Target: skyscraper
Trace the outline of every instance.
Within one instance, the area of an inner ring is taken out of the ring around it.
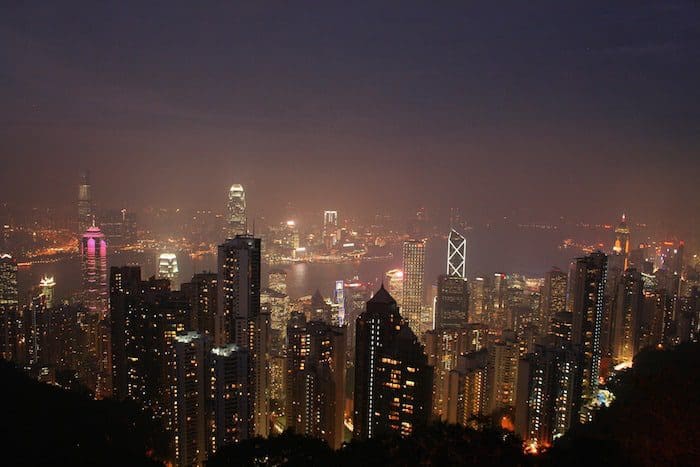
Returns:
[[[15,360],[17,357],[18,333],[20,329],[17,274],[18,270],[16,261],[8,254],[0,254],[0,356],[7,360]]]
[[[77,232],[81,234],[86,231],[93,221],[93,208],[91,196],[91,187],[89,177],[89,172],[86,171],[81,174],[81,181],[78,188],[78,195],[77,206],[78,210],[77,215]]]
[[[604,308],[604,296],[607,268],[607,256],[601,252],[596,252],[576,260],[573,279],[572,343],[580,348],[583,355],[581,378],[582,397],[586,400],[594,395],[597,389],[601,358],[602,354],[601,350],[602,328]],[[581,420],[586,421],[590,418],[585,409],[586,405],[584,400],[581,411]]]
[[[215,324],[215,341],[217,346],[222,346],[232,343],[248,351],[248,373],[249,377],[248,398],[251,435],[267,436],[269,432],[269,385],[268,364],[270,331],[270,313],[262,313],[260,297],[261,287],[260,265],[261,259],[261,240],[250,235],[239,235],[218,246],[218,311]]]
[[[91,355],[96,361],[97,376],[95,390],[97,398],[110,397],[112,389],[111,334],[109,327],[109,292],[107,278],[107,244],[104,236],[99,228],[95,226],[94,222],[83,234],[80,245],[82,273],[82,301],[88,312],[81,321],[88,336],[88,348]]]
[[[161,253],[158,258],[158,278],[169,279],[172,289],[179,289],[179,269],[176,255],[173,253]]]
[[[172,414],[174,429],[174,454],[176,465],[184,467],[204,465],[207,455],[207,397],[205,381],[209,375],[207,361],[211,343],[209,338],[193,331],[177,336],[174,340],[172,390],[173,395]]]
[[[227,238],[234,238],[238,235],[248,234],[247,225],[246,201],[245,192],[243,186],[239,184],[233,184],[230,188],[228,196],[227,211],[228,209],[227,225]]]
[[[421,315],[425,291],[424,279],[425,269],[425,240],[410,240],[403,243],[403,291],[402,306],[403,314],[407,320],[410,327],[416,335],[420,335],[421,331]]]
[[[626,217],[623,213],[620,223],[615,230],[615,239],[612,250],[612,256],[614,257],[609,260],[612,262],[619,263],[618,267],[621,272],[625,271],[628,267],[630,248],[630,230],[626,222]]]
[[[319,321],[306,322],[303,315],[298,313],[291,319],[287,329],[287,348],[285,372],[286,404],[285,413],[288,427],[299,434],[324,439],[333,449],[338,449],[343,441],[343,414],[345,398],[346,334],[346,327],[338,327]]]
[[[465,237],[460,234],[456,230],[452,229],[449,234],[448,239],[447,262],[447,275],[466,279],[466,259],[467,247]]]
[[[415,334],[400,315],[396,302],[382,286],[377,293],[368,301],[366,311],[359,316],[356,327],[355,385],[354,400],[354,438],[365,439],[392,433],[409,436],[417,426],[427,422],[431,405],[432,368],[427,365],[427,358]]]
[[[331,248],[335,246],[338,242],[338,211],[324,210],[323,234],[323,238],[326,248]]]
[[[570,344],[552,336],[544,342],[535,346],[535,350],[519,361],[515,417],[517,433],[532,450],[551,446],[553,440],[563,435],[577,419],[577,408],[580,403],[579,390],[580,354],[573,349]]]
[[[436,303],[435,308],[435,330],[452,329],[463,327],[468,323],[469,294],[469,285],[467,280],[459,276],[440,275],[438,278]]]
[[[53,277],[44,276],[40,281],[39,286],[41,293],[41,297],[43,297],[44,305],[47,308],[52,308],[54,304],[54,291],[56,283]]]
[[[403,290],[404,272],[400,269],[393,269],[386,272],[384,279],[384,284],[387,290],[392,297],[396,297],[397,304],[400,308],[402,306]]]
[[[248,416],[247,391],[248,377],[247,373],[248,357],[248,351],[233,344],[214,348],[209,355],[210,361],[208,366],[209,374],[208,380],[204,382],[209,391],[208,411],[209,417],[207,425],[209,429],[208,455],[214,454],[219,447],[238,442],[247,437],[249,430],[248,425],[250,417]]]
[[[615,362],[631,362],[633,358],[639,349],[638,345],[639,339],[638,332],[642,319],[644,300],[642,276],[636,269],[628,269],[623,275],[619,284],[613,307],[612,326],[612,357]]]
[[[512,338],[508,337],[488,347],[487,372],[487,384],[486,407],[487,413],[490,414],[500,409],[514,406],[517,377],[519,353],[519,343]]]
[[[540,325],[545,329],[549,327],[552,319],[556,313],[566,311],[566,298],[568,277],[566,273],[557,268],[553,268],[545,274],[545,279],[542,296],[542,305],[540,321]]]

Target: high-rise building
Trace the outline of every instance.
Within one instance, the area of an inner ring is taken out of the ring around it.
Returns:
[[[629,266],[630,242],[630,230],[627,225],[625,213],[623,214],[620,223],[615,230],[615,238],[612,250],[611,258],[609,259],[610,263],[615,264],[621,272],[625,271]]]
[[[403,242],[403,292],[401,305],[403,314],[407,320],[410,327],[416,335],[420,335],[421,331],[421,316],[425,292],[424,278],[425,274],[425,249],[426,245],[425,240],[411,240]]]
[[[403,290],[404,272],[400,269],[393,269],[386,272],[384,279],[384,283],[385,287],[389,293],[392,297],[396,297],[397,306],[401,307],[402,305]]]
[[[515,394],[517,379],[519,352],[519,343],[510,337],[504,339],[499,341],[488,347],[487,372],[487,392],[486,403],[487,413],[490,414],[498,410],[513,407],[515,402]]]
[[[306,322],[303,315],[299,313],[292,318],[287,328],[287,341],[285,373],[286,403],[285,413],[288,427],[297,433],[325,440],[334,449],[338,449],[343,443],[344,424],[346,347],[346,328],[335,326],[319,321]]]
[[[449,376],[446,406],[446,422],[453,424],[459,424],[466,427],[477,428],[475,420],[479,417],[486,414],[487,380],[487,367],[488,353],[485,348],[463,354],[458,357],[455,369],[450,371]]]
[[[88,348],[96,363],[97,378],[94,389],[98,398],[111,396],[112,384],[111,377],[112,371],[110,333],[109,326],[109,292],[107,278],[107,243],[103,234],[93,221],[92,225],[86,230],[82,237],[80,246],[82,277],[82,301],[87,310],[87,314],[81,321],[87,333],[89,344]]]
[[[244,235],[248,233],[247,224],[246,201],[245,191],[242,185],[238,184],[233,184],[229,189],[227,206],[228,214],[227,218],[228,222],[227,229],[227,236],[231,239],[238,235]]]
[[[466,257],[467,247],[465,237],[460,234],[456,230],[452,229],[449,234],[448,239],[447,262],[447,275],[466,279]]]
[[[208,454],[213,455],[219,447],[234,443],[246,438],[249,432],[248,424],[249,422],[247,398],[247,390],[248,378],[247,374],[248,358],[248,351],[233,344],[212,349],[208,366],[209,374],[208,380],[204,382],[210,392],[208,413],[209,417],[207,425],[209,429]]]
[[[56,283],[53,277],[44,276],[40,281],[39,286],[41,293],[42,298],[43,296],[44,306],[47,308],[52,308],[54,304],[54,291]]]
[[[172,405],[174,396],[170,382],[172,376],[173,352],[175,337],[186,330],[191,319],[190,299],[182,292],[171,291],[168,280],[152,278],[142,282],[140,268],[136,266],[111,267],[110,276],[110,315],[112,351],[113,394],[116,399],[130,398],[149,410],[165,432],[172,433],[173,428]]]
[[[175,464],[182,467],[197,466],[203,466],[207,456],[207,395],[205,382],[209,376],[207,361],[211,343],[209,338],[193,331],[175,337],[173,354],[172,399],[173,441]]]
[[[556,313],[566,311],[566,298],[568,277],[566,273],[557,268],[554,268],[545,274],[545,279],[542,296],[542,305],[541,310],[540,325],[546,328],[549,326],[553,317]]]
[[[203,272],[194,274],[191,282],[182,285],[182,290],[190,299],[192,315],[189,326],[193,329],[197,330],[200,334],[208,335],[214,338],[215,332],[215,321],[218,309],[217,305],[218,295],[218,274],[209,272]]]
[[[582,353],[581,392],[583,399],[588,400],[597,392],[601,358],[602,356],[601,346],[603,317],[605,301],[604,295],[607,270],[607,256],[601,252],[595,252],[585,257],[578,258],[575,265],[572,290],[573,298],[572,323],[572,343],[580,348]],[[589,415],[586,409],[585,401],[581,406],[581,422],[589,421]]]
[[[267,436],[269,432],[269,374],[268,361],[270,349],[270,314],[261,312],[261,240],[250,235],[239,235],[218,246],[218,310],[215,326],[215,340],[217,347],[232,343],[248,351],[248,370],[249,435]]]
[[[16,261],[8,254],[0,254],[0,357],[12,361],[17,359],[18,333],[20,329],[19,302],[17,275],[18,270]]]
[[[77,231],[80,235],[85,232],[93,222],[94,215],[91,194],[91,186],[89,178],[89,174],[87,171],[81,174],[81,181],[78,188],[78,195],[77,206],[78,210],[77,225]]]
[[[179,281],[179,269],[176,254],[164,252],[160,254],[158,258],[158,278],[170,280],[171,288],[175,290],[179,289],[180,286]]]
[[[418,426],[426,423],[429,417],[431,404],[432,370],[427,363],[427,358],[415,334],[400,315],[396,302],[382,286],[377,293],[368,301],[366,311],[357,319],[356,340],[354,407],[354,438],[366,439],[392,433],[404,436],[410,435]]]
[[[274,269],[269,271],[268,276],[268,287],[273,290],[279,293],[283,294],[287,294],[287,288],[286,281],[287,273],[282,269]]]
[[[482,323],[486,322],[486,312],[487,308],[486,303],[487,294],[486,287],[486,281],[481,277],[477,277],[472,281],[470,281],[470,299],[471,301],[469,317],[470,322],[477,323]]]
[[[330,249],[336,246],[338,242],[338,211],[324,210],[323,232],[322,233],[325,246]]]
[[[612,357],[615,362],[631,362],[633,358],[639,349],[639,339],[638,332],[642,319],[644,300],[642,276],[636,269],[628,269],[624,274],[617,288],[617,293],[613,302],[612,331]]]
[[[468,321],[469,295],[469,285],[467,280],[461,277],[445,275],[438,276],[437,295],[435,305],[435,330],[454,329],[464,327]]]
[[[524,441],[529,448],[535,451],[543,447],[549,447],[555,439],[563,435],[577,420],[580,401],[579,390],[580,354],[573,349],[571,345],[556,338],[551,338],[540,345],[536,345],[534,351],[519,361],[515,416],[516,432]]]

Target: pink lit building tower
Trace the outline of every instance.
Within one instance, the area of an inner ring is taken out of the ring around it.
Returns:
[[[111,396],[111,350],[109,316],[109,296],[107,266],[107,244],[104,234],[93,222],[82,236],[80,244],[82,276],[82,300],[85,310],[81,319],[81,325],[89,337],[90,366],[94,371],[94,377],[87,376],[85,383],[95,390],[96,398],[103,398]]]

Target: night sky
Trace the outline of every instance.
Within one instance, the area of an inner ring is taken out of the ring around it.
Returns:
[[[695,1],[582,1],[210,2],[196,9],[193,2],[19,2],[3,0],[0,11],[0,200],[23,204],[73,203],[80,169],[91,169],[96,201],[105,206],[223,207],[227,186],[237,181],[246,185],[251,209],[281,216],[287,204],[310,209],[334,208],[357,214],[376,209],[406,211],[422,204],[435,211],[459,205],[468,217],[484,217],[517,214],[537,220],[565,214],[614,221],[623,210],[646,222],[697,222],[700,205],[700,5]]]

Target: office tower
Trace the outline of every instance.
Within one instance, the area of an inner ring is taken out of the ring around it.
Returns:
[[[287,294],[287,289],[286,280],[287,272],[281,269],[272,269],[268,274],[268,287],[273,290],[279,293],[283,294]]]
[[[56,283],[53,277],[44,276],[40,281],[39,286],[44,302],[45,308],[52,308],[54,304],[54,291]]]
[[[325,246],[328,249],[335,247],[337,244],[339,239],[338,236],[338,211],[333,211],[327,210],[324,211],[323,230],[322,234]]]
[[[18,333],[20,329],[19,297],[18,293],[17,274],[18,270],[16,261],[8,254],[0,254],[0,356],[9,361],[13,361],[17,359]]]
[[[262,313],[260,300],[261,284],[260,268],[261,254],[261,240],[249,235],[239,235],[218,246],[218,281],[219,289],[217,318],[215,324],[215,342],[218,347],[231,343],[248,351],[248,374],[249,378],[248,397],[249,435],[267,436],[269,432],[269,387],[268,364],[270,331],[269,333],[270,319],[269,313]]]
[[[396,297],[397,302],[397,306],[401,307],[402,303],[404,274],[403,270],[397,269],[393,269],[386,272],[384,279],[384,284],[387,290],[392,297]],[[364,310],[364,303],[363,308]]]
[[[448,239],[447,262],[447,275],[466,279],[466,255],[467,249],[465,237],[460,234],[456,230],[452,229],[449,234]]]
[[[208,335],[214,338],[215,332],[215,322],[217,311],[218,290],[217,286],[218,280],[218,274],[209,272],[203,272],[194,274],[190,283],[182,284],[182,290],[190,299],[192,315],[190,321],[190,327],[196,330],[201,334]]]
[[[620,223],[615,230],[615,238],[612,250],[612,253],[609,262],[621,271],[625,271],[629,266],[630,242],[630,231],[626,222],[626,217],[623,213]]]
[[[488,354],[486,348],[466,353],[458,356],[456,366],[449,374],[447,398],[446,422],[452,424],[459,424],[465,427],[477,428],[477,419],[486,413],[487,368]]]
[[[90,352],[96,360],[96,380],[94,389],[98,398],[110,397],[112,387],[111,374],[112,370],[109,322],[109,292],[107,278],[107,244],[103,233],[93,222],[82,236],[80,246],[82,277],[82,301],[87,310],[87,314],[82,321],[83,325],[87,332]]]
[[[179,271],[177,259],[175,253],[161,253],[158,258],[157,275],[158,278],[170,280],[171,285],[171,289],[175,290],[179,289]]]
[[[416,335],[420,335],[421,329],[421,315],[425,293],[424,279],[425,271],[425,248],[426,244],[424,240],[412,240],[403,242],[403,284],[402,307],[403,315],[407,320],[410,327]]]
[[[491,414],[499,410],[508,408],[514,406],[518,366],[518,360],[520,356],[519,345],[517,341],[511,337],[507,337],[502,340],[496,342],[488,347],[487,372],[487,384],[486,413]]]
[[[78,210],[77,227],[77,232],[80,234],[84,233],[92,223],[94,219],[93,208],[91,196],[91,187],[89,177],[89,172],[85,172],[81,174],[81,181],[78,188],[78,195],[77,206]]]
[[[432,370],[427,364],[427,358],[416,336],[401,316],[395,301],[383,287],[367,302],[366,311],[357,319],[356,340],[354,407],[354,438],[365,439],[393,433],[405,436],[410,435],[416,427],[427,422],[431,405]]]
[[[545,328],[549,326],[555,314],[561,312],[566,311],[566,300],[568,277],[566,273],[557,268],[554,268],[545,274],[545,278],[542,296],[542,304],[540,321],[540,325]]]
[[[207,365],[208,354],[210,349],[210,338],[193,331],[178,336],[174,338],[172,390],[173,395],[172,414],[174,434],[173,441],[175,464],[179,466],[203,466],[207,455],[207,397],[205,381],[209,375]]]
[[[208,366],[209,375],[204,384],[209,392],[207,427],[209,431],[208,438],[208,455],[214,454],[219,447],[235,443],[247,438],[249,432],[248,400],[247,393],[248,378],[247,374],[248,358],[247,350],[241,348],[232,343],[225,346],[212,349]]]
[[[450,329],[454,329],[464,327],[468,321],[469,295],[469,285],[466,279],[456,276],[440,275],[438,278],[437,295],[435,305],[435,330]]]
[[[470,283],[470,296],[471,304],[470,306],[469,321],[475,323],[484,323],[486,320],[486,296],[487,296],[485,280],[481,277],[477,277],[472,281]]]
[[[624,274],[618,286],[617,294],[614,301],[612,321],[612,357],[615,362],[631,362],[638,349],[638,331],[642,317],[644,303],[643,286],[641,274],[636,269],[628,269]]]
[[[339,326],[344,326],[346,322],[345,297],[344,298],[345,290],[344,280],[337,280],[335,283],[335,287],[334,291],[333,302],[337,309],[337,315],[336,319]]]
[[[343,442],[346,368],[346,328],[331,325],[318,321],[306,322],[302,314],[296,314],[287,328],[287,342],[285,372],[286,404],[285,412],[288,428],[300,434],[325,440],[332,449],[339,449]]]
[[[82,284],[83,302],[90,312],[97,314],[102,319],[107,315],[108,311],[107,259],[107,243],[100,229],[93,224],[85,232],[82,236],[80,247],[82,272]]]
[[[247,224],[246,201],[245,192],[243,186],[239,184],[235,184],[230,187],[228,195],[227,212],[228,210],[227,223],[227,238],[231,239],[236,237],[238,235],[244,235],[248,233]]]
[[[486,322],[496,329],[504,329],[508,320],[507,314],[508,286],[508,278],[506,274],[500,273],[495,273],[493,277],[493,286],[491,292],[492,299],[483,306],[491,305],[491,309],[486,317]],[[483,294],[488,295],[486,291]]]
[[[578,383],[580,376],[580,354],[574,350],[570,344],[562,342],[556,338],[549,338],[540,345],[536,345],[534,351],[519,361],[518,382],[515,414],[516,432],[524,441],[529,448],[535,452],[543,447],[549,447],[555,439],[563,435],[577,419],[580,400]]]
[[[601,344],[604,307],[604,294],[606,281],[607,263],[607,256],[601,252],[596,252],[584,257],[578,258],[575,265],[572,290],[573,298],[572,323],[572,343],[580,348],[583,355],[581,378],[582,397],[584,398],[581,411],[581,422],[588,421],[590,416],[586,409],[586,401],[594,395],[597,391],[601,357]]]

